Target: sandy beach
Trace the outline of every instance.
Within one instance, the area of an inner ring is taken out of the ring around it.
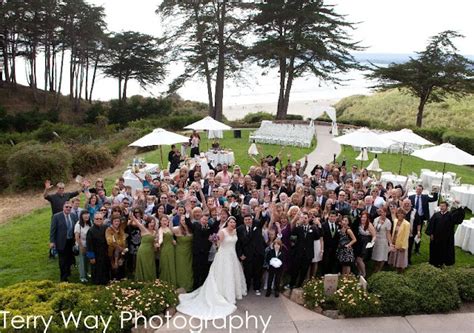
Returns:
[[[258,112],[262,111],[276,115],[277,103],[253,103],[251,104],[233,104],[224,106],[224,114],[228,120],[233,120],[242,119],[246,114]],[[319,99],[317,100],[295,101],[290,101],[288,110],[288,114],[302,115],[304,119],[311,118],[316,110],[323,108],[329,107],[337,103],[340,99]]]

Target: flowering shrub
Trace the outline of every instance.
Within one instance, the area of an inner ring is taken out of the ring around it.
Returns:
[[[144,316],[148,318],[152,316],[164,313],[167,308],[177,306],[178,299],[173,287],[168,283],[158,280],[151,282],[143,282],[131,280],[121,280],[123,281],[114,282],[102,289],[91,301],[95,308],[105,310],[118,317],[122,311],[136,311],[137,316]],[[125,322],[130,326],[123,328],[128,329],[134,324],[130,322]]]
[[[369,293],[361,288],[358,283],[358,279],[352,276],[346,277],[339,278],[338,289],[335,294],[335,300],[337,308],[341,314],[347,317],[359,317],[376,315],[381,313],[381,303],[378,295]]]
[[[316,278],[313,277],[303,285],[303,292],[304,306],[312,310],[319,306],[325,309],[327,308],[327,303],[328,297],[324,293],[324,284],[322,279]]]
[[[126,321],[124,327],[121,327],[120,316],[122,311],[136,311],[137,315],[142,315],[148,318],[164,313],[167,308],[175,306],[178,301],[177,296],[172,286],[159,280],[152,282],[141,282],[125,280],[113,283],[108,286],[87,286],[71,283],[59,283],[46,280],[44,281],[29,281],[20,283],[0,289],[0,311],[8,311],[13,315],[27,316],[31,315],[51,317],[52,321],[48,331],[57,332],[87,332],[91,331],[84,326],[83,320],[78,322],[77,328],[71,323],[66,327],[62,318],[61,311],[68,318],[71,312],[75,318],[84,318],[89,315],[111,318],[110,322],[107,328],[107,332],[129,332],[134,322]],[[23,328],[21,332],[42,332],[45,328],[40,320],[37,328]],[[97,332],[102,332],[104,328],[103,322],[99,322]],[[12,332],[13,328],[7,325],[5,332]]]
[[[305,307],[310,309],[314,309],[318,306],[325,310],[332,309],[337,309],[342,314],[347,317],[358,317],[375,315],[381,313],[381,303],[379,297],[375,294],[371,294],[359,287],[358,281],[354,276],[348,277],[340,277],[338,283],[338,288],[334,295],[328,297],[324,293],[324,284],[323,279],[319,279],[313,278],[307,282],[303,287],[303,295]]]

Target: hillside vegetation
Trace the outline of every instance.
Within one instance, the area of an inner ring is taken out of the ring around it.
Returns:
[[[415,126],[418,103],[418,99],[400,91],[395,89],[384,92],[379,92],[369,96],[359,95],[350,96],[339,101],[335,106],[337,113],[339,122],[346,122],[361,125],[365,125],[376,128],[400,128],[409,127],[413,128]],[[470,95],[458,100],[451,98],[444,102],[440,103],[432,103],[426,105],[423,119],[423,128],[470,129],[474,128],[474,95]]]

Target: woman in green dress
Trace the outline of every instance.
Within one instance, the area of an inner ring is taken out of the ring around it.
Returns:
[[[170,222],[169,217],[164,214],[160,219],[160,226],[158,230],[158,244],[160,251],[160,280],[168,282],[172,284],[176,287],[177,285],[176,267],[175,254],[175,250],[176,242],[173,238],[173,233],[169,226]]]
[[[192,244],[193,236],[191,231],[188,227],[185,222],[185,217],[186,216],[182,215],[179,222],[179,226],[173,228],[173,231],[176,237],[176,266],[177,288],[183,288],[189,293],[192,289],[193,285],[193,273],[192,266],[193,262],[192,255]]]
[[[156,278],[155,253],[155,231],[156,223],[154,219],[147,220],[144,225],[131,213],[131,222],[132,226],[139,228],[141,233],[141,243],[138,249],[137,254],[136,260],[135,279],[138,281],[154,281]]]

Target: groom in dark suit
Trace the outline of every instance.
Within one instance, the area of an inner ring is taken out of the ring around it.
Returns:
[[[74,232],[74,227],[79,218],[75,214],[71,213],[72,205],[71,201],[66,201],[63,206],[63,211],[53,215],[50,228],[50,248],[56,248],[59,257],[60,279],[61,282],[67,282],[69,277],[71,274],[71,266],[73,263],[74,258],[72,249],[75,243]]]
[[[262,224],[260,218],[260,206],[255,208],[256,212],[256,217],[255,219],[249,214],[244,215],[243,220],[244,223],[237,228],[237,232],[238,240],[236,246],[237,255],[243,265],[244,274],[246,279],[247,287],[249,289],[253,281],[253,287],[257,296],[261,295],[260,291],[261,287],[262,272],[264,257],[265,243],[262,234]]]
[[[311,263],[314,256],[314,242],[315,236],[318,232],[313,226],[309,225],[309,218],[307,213],[303,212],[301,216],[300,225],[293,229],[292,235],[296,236],[295,247],[295,258],[293,259],[294,265],[290,283],[290,289],[292,289],[296,286],[297,288],[301,287],[307,275]]]
[[[208,237],[211,235],[211,230],[208,225],[208,220],[209,216],[203,215],[198,222],[192,223],[190,219],[186,219],[186,223],[189,229],[191,229],[193,233],[193,242],[192,246],[193,260],[193,276],[194,280],[193,285],[194,290],[200,287],[206,279],[210,268],[208,259],[210,248],[212,244]]]

